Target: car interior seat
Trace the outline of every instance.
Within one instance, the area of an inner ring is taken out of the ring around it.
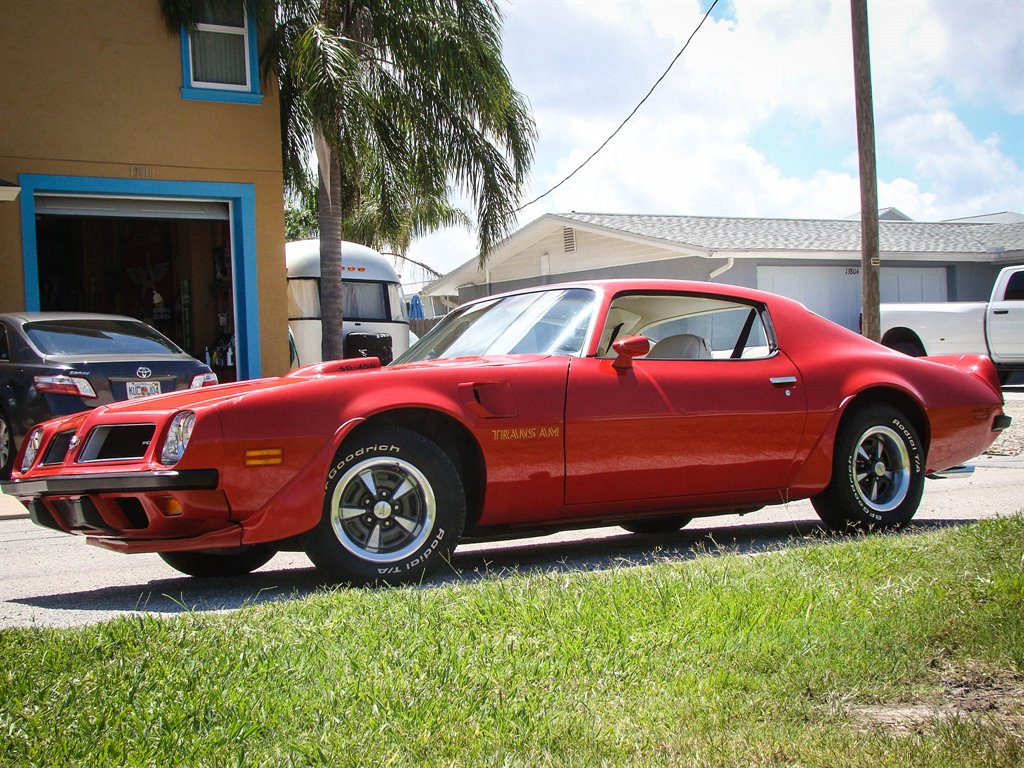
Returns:
[[[704,338],[691,334],[678,334],[667,337],[656,343],[645,359],[711,359],[712,355],[707,342]]]

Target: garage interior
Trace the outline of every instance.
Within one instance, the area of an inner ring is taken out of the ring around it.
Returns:
[[[82,311],[130,315],[154,327],[193,356],[210,364],[221,382],[236,380],[236,353],[230,228],[228,206],[221,202],[95,198],[36,195],[36,230],[40,303],[42,311]]]

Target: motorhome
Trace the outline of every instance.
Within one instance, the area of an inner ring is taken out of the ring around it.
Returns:
[[[343,275],[343,315],[344,357],[378,357],[385,365],[408,348],[410,336],[406,305],[398,275],[391,260],[365,245],[343,241],[336,262]],[[305,365],[322,361],[322,329],[320,294],[321,261],[319,240],[305,240],[286,243],[289,329],[292,346],[292,366]]]

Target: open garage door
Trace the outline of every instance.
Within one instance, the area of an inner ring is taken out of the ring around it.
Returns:
[[[229,205],[219,201],[74,196],[37,194],[35,203],[40,305],[41,310],[105,312],[132,316],[155,327],[195,357],[211,362],[221,381],[235,379],[234,312]]]

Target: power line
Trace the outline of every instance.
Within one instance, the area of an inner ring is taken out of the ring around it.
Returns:
[[[569,180],[591,161],[622,129],[639,110],[670,71],[698,32],[717,4],[719,0],[714,0],[699,23],[665,70],[637,105],[601,145],[583,162],[563,179],[545,192],[532,200],[516,209],[516,213],[537,202],[550,194]]]

